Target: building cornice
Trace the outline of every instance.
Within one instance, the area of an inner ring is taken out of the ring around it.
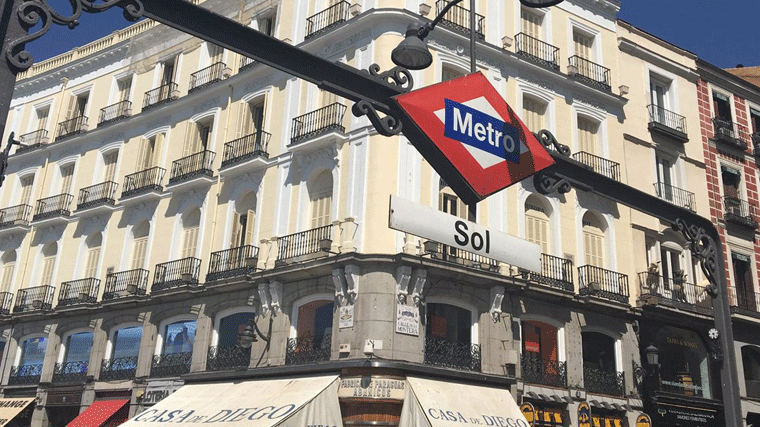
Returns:
[[[756,103],[760,103],[760,87],[754,85],[700,58],[697,58],[697,69],[700,77],[705,80],[744,98],[751,100]]]
[[[682,77],[692,82],[696,82],[699,76],[695,68],[690,68],[662,56],[655,53],[631,40],[624,37],[619,37],[618,40],[619,49],[623,52],[643,60]]]

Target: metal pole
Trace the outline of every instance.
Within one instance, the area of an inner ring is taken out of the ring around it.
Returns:
[[[14,13],[23,0],[0,0],[0,33],[4,36],[3,41],[2,54],[4,55],[11,43],[27,35],[27,30],[21,27],[19,20]],[[0,66],[0,139],[4,133],[10,106],[16,82],[17,69],[7,61],[4,57]],[[24,45],[19,45],[22,50]]]
[[[475,10],[476,0],[470,0],[470,41],[471,71],[472,73],[476,72],[476,23],[475,25],[476,15]]]

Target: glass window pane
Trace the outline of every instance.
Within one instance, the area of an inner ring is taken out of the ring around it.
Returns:
[[[142,326],[136,326],[134,327],[129,327],[118,330],[114,335],[114,342],[113,359],[129,357],[137,357],[138,355],[142,332]]]
[[[163,354],[191,352],[196,330],[196,321],[182,321],[173,323],[166,326],[164,336]]]
[[[66,346],[66,355],[64,363],[89,361],[90,351],[92,347],[93,337],[93,332],[82,332],[69,336]]]
[[[22,354],[20,364],[21,366],[43,364],[47,341],[47,337],[39,337],[37,338],[32,338],[25,341],[22,345]]]
[[[222,347],[235,345],[237,343],[239,334],[243,331],[248,323],[255,315],[255,313],[245,312],[243,313],[238,313],[227,316],[220,321],[218,346]]]

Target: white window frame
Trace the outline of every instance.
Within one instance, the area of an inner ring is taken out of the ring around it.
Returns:
[[[297,299],[293,302],[292,309],[289,338],[293,339],[298,338],[297,332],[298,320],[298,314],[300,307],[311,302],[323,300],[328,301],[326,300],[332,301],[335,305],[335,295],[327,293],[319,293]],[[333,321],[333,330],[337,327],[337,323]]]
[[[117,331],[127,328],[136,327],[142,327],[140,342],[138,345],[138,361],[140,356],[140,349],[142,346],[142,341],[145,335],[145,327],[143,323],[135,322],[125,322],[112,327],[109,331],[108,341],[107,341],[104,355],[104,359],[113,360],[114,342],[114,337]]]
[[[215,317],[210,346],[218,346],[219,338],[219,331],[222,319],[232,315],[243,313],[251,313],[255,315],[257,314],[256,308],[252,306],[240,306],[226,309],[219,312]],[[197,331],[196,336],[197,338]]]
[[[170,317],[160,322],[158,331],[157,332],[156,344],[154,352],[154,356],[161,356],[162,354],[164,341],[165,339],[164,335],[166,327],[171,324],[178,322],[191,321],[196,321],[196,334],[193,340],[193,344],[195,343],[195,339],[198,335],[198,317],[192,315],[184,314]],[[195,352],[195,345],[193,345],[193,352]]]
[[[60,347],[58,356],[57,363],[62,364],[64,363],[67,349],[67,342],[70,337],[75,334],[88,332],[93,334],[93,342],[91,347],[91,351],[95,347],[94,343],[95,337],[95,331],[90,328],[78,328],[67,332],[63,335],[61,337]],[[88,363],[91,357],[91,353],[88,359]]]

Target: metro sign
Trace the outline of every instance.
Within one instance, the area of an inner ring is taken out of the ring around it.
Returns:
[[[482,73],[479,72],[394,97],[399,106],[406,114],[403,125],[404,133],[449,186],[467,203],[474,203],[517,182],[553,164],[553,160],[546,150],[503,99]]]

